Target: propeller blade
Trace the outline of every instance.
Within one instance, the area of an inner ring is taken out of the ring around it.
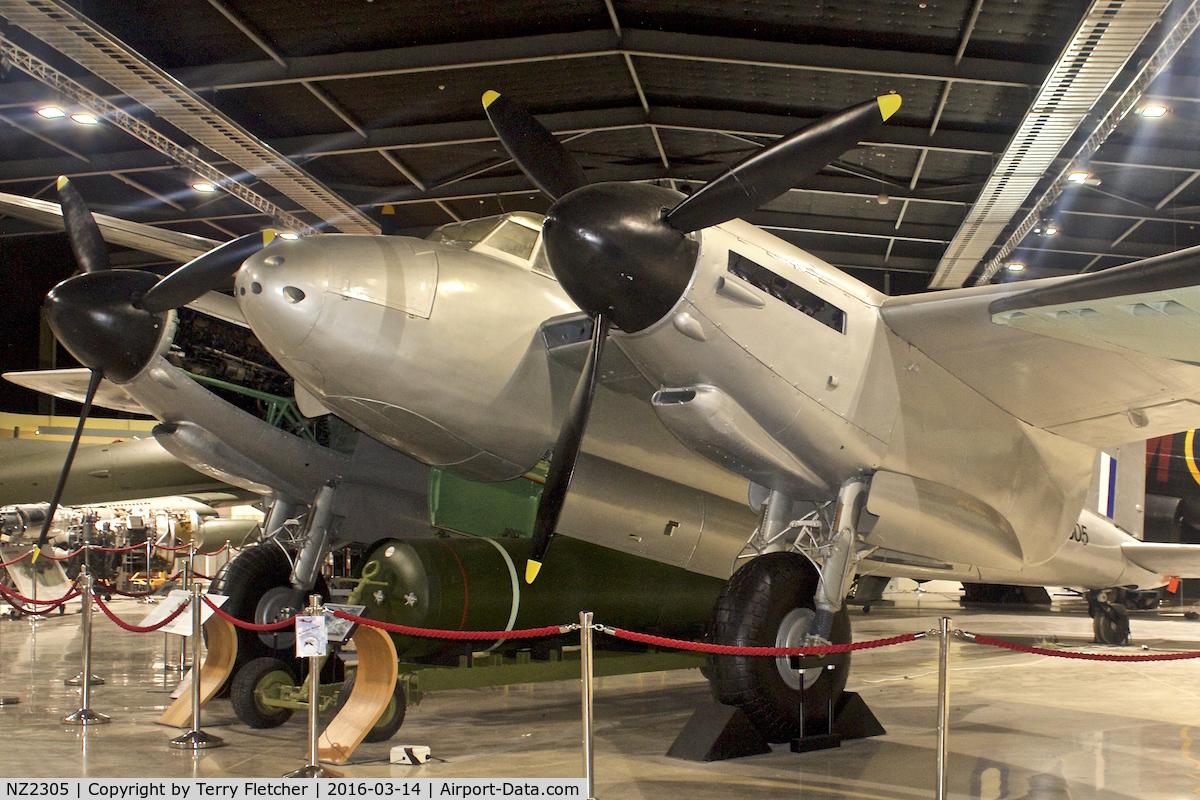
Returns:
[[[109,257],[108,250],[97,224],[81,195],[66,176],[59,176],[57,184],[57,190],[67,236],[79,268],[86,273],[109,270]]]
[[[84,426],[103,375],[102,370],[92,369],[84,402],[71,445],[68,452],[32,557],[30,563],[35,563],[46,541],[66,483],[77,450]]]
[[[667,221],[677,230],[688,233],[725,222],[752,212],[787,191],[808,176],[815,173],[856,144],[895,113],[901,105],[900,95],[888,94],[830,115],[751,155],[729,169],[681,202],[667,214]]]
[[[525,109],[494,91],[490,90],[483,95],[483,105],[490,122],[505,148],[525,175],[543,192],[554,200],[587,183],[583,169],[554,136]]]
[[[526,565],[526,582],[532,584],[540,569],[556,527],[573,473],[593,400],[599,364],[611,321],[607,312],[595,315],[591,346],[552,455],[545,484],[538,508],[533,531],[533,547]]]
[[[180,307],[199,298],[236,272],[245,260],[272,242],[276,236],[276,230],[268,229],[260,232],[246,235],[225,243],[181,266],[154,285],[134,304],[147,311],[157,313]]]

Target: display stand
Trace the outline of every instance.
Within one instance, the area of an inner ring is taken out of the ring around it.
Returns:
[[[207,638],[205,658],[199,671],[201,691],[201,706],[207,703],[218,691],[232,672],[237,653],[237,634],[233,625],[215,613],[204,623],[203,628]],[[155,722],[172,727],[185,727],[193,717],[190,693],[184,693],[173,702]]]
[[[353,688],[348,699],[321,735],[318,744],[319,761],[340,765],[346,763],[356,748],[383,714],[394,693],[398,674],[398,659],[393,641],[387,633],[377,628],[359,625],[351,637],[357,650],[358,664]]]

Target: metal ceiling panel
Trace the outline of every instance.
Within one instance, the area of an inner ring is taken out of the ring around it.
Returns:
[[[378,228],[371,220],[216,109],[177,82],[167,73],[144,59],[74,10],[54,0],[0,0],[0,11],[7,20],[63,53],[124,94],[170,123],[200,144],[274,187],[338,230],[363,233],[377,232]]]
[[[982,261],[1056,157],[1159,19],[1168,0],[1096,0],[1077,28],[1071,40],[1042,87],[959,232],[948,247],[929,287],[946,288],[962,286]]]

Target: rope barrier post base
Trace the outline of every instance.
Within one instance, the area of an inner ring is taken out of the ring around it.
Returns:
[[[581,659],[581,673],[582,737],[584,776],[587,782],[587,796],[589,800],[595,799],[594,773],[593,700],[593,612],[580,612]]]
[[[82,594],[84,598],[82,619],[81,623],[82,631],[83,668],[81,674],[81,708],[61,720],[64,724],[85,725],[104,724],[111,721],[109,716],[93,711],[90,707],[91,669],[92,598],[93,584],[92,576],[85,569],[82,573]]]
[[[312,654],[309,658],[309,712],[308,716],[309,726],[309,746],[308,759],[305,766],[283,776],[290,778],[341,778],[343,773],[321,766],[319,762],[319,742],[318,721],[321,656]],[[310,597],[310,606],[305,610],[307,614],[315,617],[324,613],[321,596],[313,593]]]
[[[947,616],[940,619],[939,640],[939,655],[938,720],[938,739],[936,800],[944,800],[947,796],[947,778],[946,774],[947,758],[947,738],[949,722],[948,654],[949,646],[950,620]]]
[[[202,614],[200,586],[194,582],[191,587],[193,653],[191,677],[192,727],[190,731],[169,741],[168,746],[174,749],[184,749],[194,751],[224,746],[226,742],[219,737],[206,733],[200,729],[201,707],[201,675],[202,669],[201,656]]]

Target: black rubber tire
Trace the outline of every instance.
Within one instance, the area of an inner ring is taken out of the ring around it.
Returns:
[[[374,743],[387,741],[392,738],[402,725],[406,714],[406,696],[402,685],[397,682],[391,699],[382,716],[365,736],[363,741]],[[339,691],[337,703],[339,709],[346,703],[353,688],[356,673],[351,673],[347,678]]]
[[[718,597],[714,614],[712,639],[715,643],[739,646],[775,646],[782,621],[795,609],[814,609],[814,595],[819,575],[808,560],[796,553],[769,553],[749,561],[736,572]],[[799,711],[802,693],[785,682],[774,657],[710,655],[707,667],[712,693],[716,702],[739,707],[769,742],[784,742],[800,736]],[[829,655],[816,681],[804,689],[806,732],[825,733],[817,729],[825,719],[830,698],[835,707],[848,679],[850,653]],[[831,639],[835,644],[850,642],[849,613],[844,605],[834,618]]]
[[[275,587],[288,584],[292,567],[284,551],[274,542],[264,542],[246,548],[219,570],[207,591],[212,594],[226,595],[228,599],[222,607],[225,612],[245,622],[253,622],[258,602],[267,591]],[[238,650],[233,673],[235,677],[241,667],[254,659],[275,654],[262,640],[256,632],[237,628]]]
[[[243,621],[254,622],[256,609],[263,596],[270,590],[276,587],[289,585],[292,568],[291,562],[281,547],[273,541],[266,541],[245,548],[217,573],[209,588],[208,593],[225,595],[229,598],[222,607],[225,612]],[[258,632],[237,628],[238,650],[232,674],[235,678],[242,666],[257,658],[271,656],[290,661],[294,659],[293,639],[280,642],[281,647],[272,649]],[[331,596],[323,577],[318,577],[316,592],[326,599]],[[231,681],[218,693],[219,697],[230,689]],[[303,674],[302,666],[293,666],[293,672]]]
[[[288,721],[293,713],[293,709],[280,709],[265,707],[258,701],[257,694],[260,688],[285,682],[295,685],[296,676],[290,665],[279,659],[271,657],[259,657],[245,664],[235,675],[232,681],[230,697],[232,707],[239,720],[254,729],[265,729],[277,727]]]
[[[1121,605],[1101,605],[1099,610],[1093,617],[1095,640],[1099,643],[1110,645],[1120,645],[1127,644],[1130,636],[1130,627],[1128,611]]]

